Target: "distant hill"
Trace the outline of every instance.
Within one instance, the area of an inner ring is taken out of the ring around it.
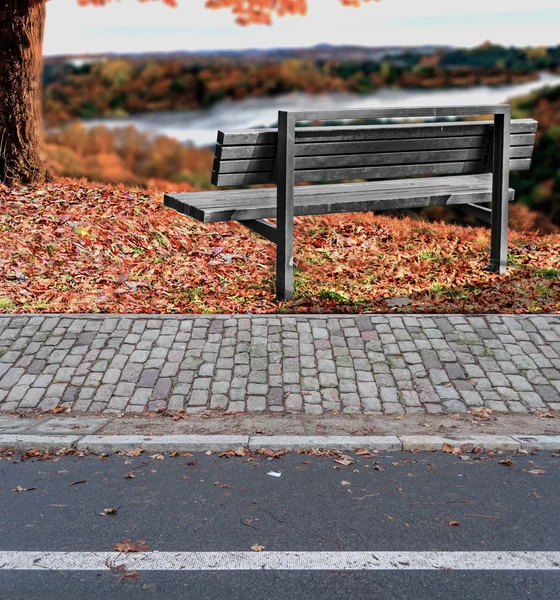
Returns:
[[[319,44],[315,46],[302,48],[279,48],[265,49],[251,48],[236,50],[213,50],[133,53],[78,54],[50,56],[46,57],[46,62],[53,64],[72,62],[78,62],[83,63],[94,62],[108,58],[118,58],[146,60],[147,58],[176,60],[188,64],[211,64],[224,59],[237,63],[252,62],[257,59],[261,62],[269,62],[273,63],[292,58],[315,60],[378,61],[388,57],[394,57],[406,54],[423,55],[429,55],[435,52],[445,54],[457,49],[451,46],[435,45],[409,46],[389,46],[375,47],[344,45]]]

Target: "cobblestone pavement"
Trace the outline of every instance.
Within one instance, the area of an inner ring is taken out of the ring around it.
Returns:
[[[343,316],[321,315],[219,316],[179,315],[0,315],[0,411],[27,410],[49,410],[61,404],[75,411],[114,413],[165,409],[198,412],[208,409],[221,409],[233,412],[282,411],[316,414],[336,410],[344,413],[381,412],[388,414],[462,412],[481,406],[514,413],[560,410],[560,315],[359,315]]]

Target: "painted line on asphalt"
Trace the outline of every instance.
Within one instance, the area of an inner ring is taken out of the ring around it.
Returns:
[[[254,570],[326,571],[333,570],[351,571],[358,570],[458,570],[462,571],[497,570],[560,570],[560,552],[501,551],[491,552],[440,552],[436,551],[418,552],[293,552],[152,552],[136,553],[98,552],[44,552],[4,551],[0,554],[0,570],[105,571],[116,567],[129,571],[231,571]]]

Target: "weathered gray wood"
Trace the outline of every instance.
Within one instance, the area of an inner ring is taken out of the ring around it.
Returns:
[[[479,148],[397,152],[365,153],[327,155],[295,157],[295,164],[296,172],[301,170],[341,168],[346,167],[404,165],[424,163],[461,162],[483,161],[487,151],[486,147]],[[224,174],[273,171],[275,167],[275,159],[233,160],[221,161],[215,158],[214,165],[214,171]],[[533,151],[533,146],[512,147],[511,158],[530,158]]]
[[[300,170],[294,172],[294,182],[300,182],[338,181],[349,179],[380,179],[453,174],[470,174],[482,172],[483,166],[482,161],[463,161],[458,162],[406,165],[398,165],[375,167],[367,167]],[[217,186],[252,185],[256,184],[275,183],[277,179],[273,171],[227,174],[212,173],[212,183]],[[520,170],[530,168],[531,159],[512,159],[509,166],[513,170]]]
[[[462,204],[457,207],[464,212],[472,215],[476,217],[486,223],[491,225],[491,209],[486,207],[475,204]],[[510,197],[510,201],[512,201],[514,197]]]
[[[491,105],[466,105],[423,107],[382,107],[370,109],[340,109],[336,108],[330,109],[299,111],[289,111],[295,122],[320,120],[327,121],[338,121],[342,120],[411,118],[415,117],[434,118],[491,115],[506,114],[512,109],[506,104],[495,104]]]
[[[296,187],[294,191],[294,215],[299,216],[313,214],[373,211],[435,205],[452,205],[490,202],[492,195],[492,174],[479,175],[390,181]],[[166,193],[164,201],[166,206],[170,206],[173,201],[177,210],[189,202],[193,203],[180,211],[204,222],[273,218],[277,216],[275,189],[252,189],[243,191],[245,196],[232,195],[238,190],[229,190],[212,193],[199,193],[197,202],[191,198],[194,194],[187,193],[172,195]],[[220,201],[211,199],[207,196],[220,196]],[[513,190],[510,190],[510,198],[513,199]]]
[[[295,152],[295,120],[291,113],[284,111],[279,111],[277,158],[277,224],[276,297],[278,301],[286,301],[292,299],[293,295],[293,239],[294,217],[294,174]]]
[[[505,113],[495,114],[495,119],[493,145],[494,149],[493,162],[492,204],[490,266],[492,270],[501,274],[505,273],[507,269],[508,210],[509,169],[510,165],[510,106]]]
[[[295,156],[313,156],[339,154],[351,154],[377,152],[388,152],[453,149],[485,147],[488,138],[491,134],[491,128],[489,125],[485,133],[478,135],[461,135],[446,137],[426,137],[422,138],[406,137],[395,139],[376,139],[361,141],[337,141],[310,143],[296,143]],[[239,145],[227,146],[217,145],[215,155],[218,160],[243,160],[276,157],[276,144],[265,144],[263,145]],[[535,133],[520,133],[511,135],[511,146],[534,146]]]
[[[264,220],[258,219],[248,220],[239,221],[240,223],[252,231],[264,237],[276,245],[277,243],[278,234],[276,226]]]
[[[348,125],[342,126],[300,127],[296,128],[296,147],[303,143],[317,143],[412,138],[470,136],[487,135],[494,122],[486,119],[485,121],[471,121],[411,124],[407,123],[388,125]],[[218,131],[217,141],[221,146],[252,145],[263,145],[270,144],[275,146],[277,142],[277,129],[273,128],[264,129]],[[511,134],[528,134],[536,132],[538,124],[534,119],[514,119],[511,124]]]
[[[475,186],[485,186],[491,191],[492,173],[479,173],[481,174],[443,176],[436,178],[399,179],[370,182],[356,182],[334,183],[322,185],[297,185],[294,193],[299,196],[308,194],[315,195],[317,189],[321,189],[323,194],[334,194],[359,192],[372,186],[377,190],[390,190],[395,189],[399,190],[405,187],[431,187],[435,185],[451,189],[462,182],[466,185]],[[195,192],[183,192],[169,193],[165,195],[188,203],[190,200],[198,202],[205,201],[218,204],[223,200],[229,202],[230,198],[236,197],[241,198],[276,197],[276,187],[266,187],[247,189],[235,189]]]

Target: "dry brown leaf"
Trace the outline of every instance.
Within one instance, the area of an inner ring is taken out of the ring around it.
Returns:
[[[157,453],[152,455],[149,457],[155,460],[164,460],[164,455],[160,453]]]
[[[451,526],[459,526],[461,525],[460,522],[456,521],[450,521],[449,524]]]
[[[135,457],[139,456],[143,453],[144,449],[139,446],[129,451],[124,451],[123,453],[128,456]]]
[[[541,475],[547,473],[543,470],[541,469],[531,469],[526,472],[536,475]]]
[[[260,552],[264,550],[265,548],[265,547],[256,543],[251,546],[251,550],[252,550],[255,552]]]
[[[140,552],[144,552],[149,550],[149,546],[143,541],[132,541],[127,538],[123,538],[123,540],[113,545],[113,550],[117,552],[126,553]]]
[[[351,457],[347,455],[342,454],[340,457],[334,459],[334,463],[335,462],[344,466],[349,466],[353,464],[355,460]]]
[[[119,580],[135,580],[139,578],[141,573],[137,572],[127,572],[129,573],[125,573],[119,577]]]
[[[357,447],[353,449],[358,456],[370,455],[370,451],[366,449]]]
[[[126,568],[124,564],[115,565],[106,560],[104,563],[106,567],[110,569],[111,571],[115,571],[119,572],[120,571],[124,571]]]
[[[132,479],[136,478],[136,475],[134,473],[130,472],[128,472],[124,477],[128,479]]]

